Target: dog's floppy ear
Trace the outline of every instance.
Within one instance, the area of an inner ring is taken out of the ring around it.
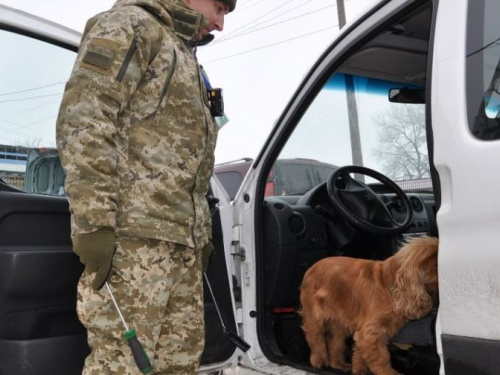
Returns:
[[[396,274],[394,292],[393,290],[394,306],[395,313],[401,314],[409,319],[418,319],[424,317],[431,309],[433,304],[432,297],[426,292],[424,281],[424,272],[420,267],[422,263],[425,252],[415,248],[411,249],[405,249],[402,254],[401,265]]]

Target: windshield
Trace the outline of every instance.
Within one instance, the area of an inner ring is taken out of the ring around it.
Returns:
[[[300,121],[280,154],[279,159],[302,158],[337,166],[356,165],[368,167],[384,174],[395,182],[406,191],[431,191],[432,187],[430,177],[428,156],[426,142],[425,113],[425,104],[416,104],[421,101],[423,86],[411,85],[359,76],[336,73],[326,83],[316,97]],[[390,93],[398,88],[405,88],[404,93],[416,92],[415,98],[401,98],[389,101]]]

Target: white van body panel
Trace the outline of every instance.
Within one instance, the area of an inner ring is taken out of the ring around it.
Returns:
[[[439,271],[440,293],[440,315],[443,334],[500,340],[500,320],[491,318],[500,314],[500,273],[498,269],[500,262],[499,244],[500,240],[500,198],[498,191],[500,176],[497,172],[500,155],[499,141],[483,141],[476,138],[470,133],[466,108],[466,68],[465,64],[466,48],[466,30],[467,0],[441,0],[439,6],[433,60],[433,76],[432,119],[434,135],[435,163],[441,182],[441,207],[437,214],[440,237]]]

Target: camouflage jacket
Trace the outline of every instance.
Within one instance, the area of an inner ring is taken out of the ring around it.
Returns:
[[[70,201],[73,233],[89,233],[103,226],[113,226],[118,235],[156,239],[179,243],[192,247],[201,247],[209,241],[211,224],[206,196],[213,167],[217,129],[209,111],[207,94],[195,55],[195,35],[208,22],[204,16],[187,8],[180,0],[120,0],[108,11],[100,14],[89,20],[86,26],[76,63],[66,87],[57,122],[57,143],[66,176],[65,189]]]

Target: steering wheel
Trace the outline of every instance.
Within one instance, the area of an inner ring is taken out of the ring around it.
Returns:
[[[359,166],[347,166],[336,169],[330,176],[327,182],[327,189],[329,197],[333,205],[341,214],[345,219],[357,228],[379,235],[392,235],[401,233],[408,229],[413,220],[413,212],[411,203],[408,197],[399,186],[387,177],[378,172],[368,168]],[[396,221],[392,215],[386,203],[369,187],[365,184],[351,177],[351,173],[369,176],[380,182],[400,199],[404,206],[406,214],[403,222]]]

